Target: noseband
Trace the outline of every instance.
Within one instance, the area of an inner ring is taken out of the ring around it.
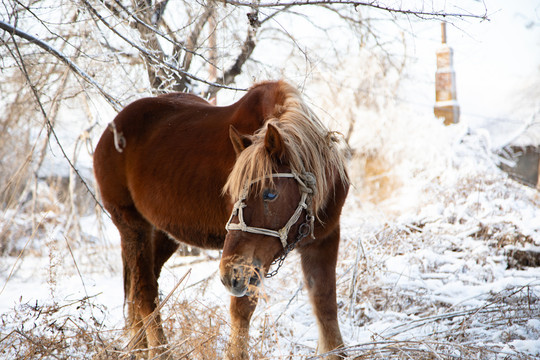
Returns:
[[[313,237],[314,225],[314,218],[311,206],[311,202],[314,192],[316,180],[313,174],[309,173],[305,173],[301,176],[293,172],[290,173],[277,173],[257,179],[246,185],[239,199],[234,205],[231,215],[225,227],[227,231],[236,230],[256,234],[275,237],[279,238],[284,249],[287,250],[288,246],[287,239],[291,228],[298,220],[303,210],[307,210],[306,222],[301,225],[302,229],[298,231],[303,234],[297,241],[311,233]],[[267,229],[249,226],[245,223],[243,215],[243,209],[247,206],[245,202],[248,196],[249,189],[253,184],[267,178],[293,178],[298,182],[300,190],[302,194],[298,205],[296,209],[285,226],[278,230]],[[232,223],[233,216],[238,216],[239,222],[236,224]],[[306,230],[306,226],[310,227]]]

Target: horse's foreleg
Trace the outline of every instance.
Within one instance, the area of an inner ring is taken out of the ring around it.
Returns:
[[[325,239],[321,239],[318,243],[300,249],[302,262],[302,267],[312,306],[318,323],[319,335],[319,340],[318,353],[324,353],[342,347],[343,343],[337,317],[336,288],[336,278],[335,273],[339,243],[339,227]],[[341,359],[344,357],[337,355],[327,357],[328,360]]]
[[[231,322],[231,333],[228,345],[227,347],[225,359],[230,360],[240,360],[249,359],[248,349],[249,333],[249,326],[252,315],[256,307],[258,299],[256,295],[250,296],[237,297],[231,296],[230,308]]]
[[[132,207],[127,207],[117,211],[110,211],[115,223],[120,232],[123,264],[124,268],[124,287],[126,304],[128,308],[128,315],[127,324],[131,331],[131,337],[130,348],[149,348],[149,357],[152,358],[164,351],[163,346],[167,342],[161,324],[161,320],[158,312],[154,312],[157,306],[158,298],[158,285],[154,270],[153,248],[151,238],[152,226]]]

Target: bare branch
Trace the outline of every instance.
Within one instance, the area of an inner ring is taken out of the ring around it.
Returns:
[[[248,60],[252,53],[256,45],[254,40],[252,31],[248,31],[247,37],[242,47],[241,51],[236,60],[229,70],[226,71],[223,75],[219,77],[217,81],[220,85],[219,87],[214,86],[210,86],[205,96],[211,97],[215,96],[220,89],[220,87],[226,86],[230,84],[234,81],[235,77],[241,73],[243,64]]]
[[[250,23],[250,27],[248,28],[247,35],[240,52],[234,63],[222,76],[218,78],[217,82],[223,85],[228,85],[232,83],[236,77],[242,72],[242,68],[245,63],[250,57],[256,45],[255,36],[257,29],[261,24],[258,17],[258,11],[256,10],[251,13],[246,14]],[[210,97],[214,97],[219,90],[219,87],[211,86],[208,90],[206,95]],[[277,12],[271,15],[274,16]]]
[[[192,59],[194,52],[196,46],[201,33],[205,25],[207,24],[210,17],[214,15],[215,11],[215,7],[211,5],[206,8],[204,13],[200,16],[191,33],[187,40],[186,47],[186,51],[188,51],[185,56],[183,64],[184,69],[190,69]]]
[[[158,40],[156,31],[148,23],[152,23],[154,26],[154,15],[151,8],[148,5],[145,0],[135,1],[137,12],[142,13],[145,18],[144,22],[134,15],[133,18],[136,19],[135,27],[138,31],[146,47],[149,51],[143,55],[147,64],[146,68],[152,89],[158,92],[163,92],[168,87],[166,82],[169,77],[165,70],[166,69],[158,65],[164,62],[164,52]],[[173,80],[178,86],[180,81],[177,73],[171,75]],[[180,90],[184,89],[185,85],[181,84]],[[157,25],[157,20],[155,22]]]
[[[115,110],[120,111],[123,107],[123,105],[105,91],[102,86],[97,83],[92,77],[85,72],[62,53],[46,43],[25,32],[22,31],[0,20],[0,28],[13,36],[17,36],[26,40],[38,46],[56,57],[63,62],[73,71],[97,89],[113,107]]]
[[[266,22],[272,19],[279,14],[288,10],[292,6],[285,6],[282,8],[277,10],[273,13],[269,15],[265,18],[264,19],[259,21],[260,25],[262,25]]]
[[[368,1],[346,0],[309,0],[287,1],[277,1],[257,2],[256,6],[260,8],[269,7],[286,7],[295,6],[318,5],[351,5],[355,7],[364,6],[378,9],[390,12],[425,17],[453,17],[462,18],[466,17],[471,18],[476,18],[484,20],[488,20],[487,11],[481,15],[466,13],[435,11],[431,11],[415,10],[389,7],[374,0]],[[252,2],[232,0],[224,0],[224,3],[238,6],[254,7]]]
[[[182,45],[162,32],[153,25],[149,25],[147,22],[142,20],[121,3],[119,0],[115,0],[115,2],[118,6],[121,9],[128,15],[135,20],[136,23],[160,36],[164,39],[168,41],[175,46],[183,47]],[[160,22],[162,16],[162,12],[165,8],[166,3],[154,13],[157,13],[156,18],[156,24]],[[111,9],[112,5],[102,1],[102,2],[107,8]],[[112,12],[117,16],[118,16],[117,10]],[[154,18],[154,16],[151,17]]]
[[[136,49],[144,56],[151,60],[155,63],[180,74],[195,81],[211,86],[215,86],[221,88],[225,88],[233,90],[239,90],[243,91],[244,89],[234,87],[211,82],[205,80],[179,68],[175,65],[167,61],[138,45],[122,34],[103,17],[87,0],[82,0],[83,3],[93,15],[115,34],[131,46]]]
[[[152,16],[152,23],[155,27],[156,26],[161,22],[163,15],[168,4],[169,0],[163,0],[155,5],[155,10]]]
[[[10,33],[13,43],[14,43],[17,56],[9,49],[10,52],[16,61],[28,84],[31,89],[36,101],[45,121],[48,131],[48,139],[52,135],[57,145],[58,145],[63,156],[77,176],[82,182],[98,206],[100,206],[103,211],[105,211],[101,203],[96,196],[66,153],[57,135],[51,120],[44,108],[36,88],[30,79],[23,57],[19,50],[18,44],[15,40],[15,36],[22,37],[29,41],[26,37],[21,36],[22,34],[31,36],[14,29]],[[2,26],[6,23],[0,22],[0,26]],[[55,49],[51,48],[49,49],[53,50]]]
[[[221,84],[229,85],[233,81],[235,77],[241,73],[241,69],[244,64],[251,55],[256,45],[254,38],[254,32],[250,29],[245,40],[240,53],[232,67],[227,71],[223,75],[218,82]]]
[[[137,3],[143,7],[137,10],[141,13],[146,8],[149,12],[144,20],[131,11],[119,0],[114,0],[117,6],[136,22],[133,25],[139,32],[143,38],[147,40],[147,45],[164,63],[164,53],[158,41],[157,36],[158,36],[171,43],[174,49],[174,53],[179,53],[183,50],[190,62],[194,55],[213,66],[213,64],[201,54],[195,51],[193,47],[185,46],[183,42],[180,42],[170,36],[172,34],[165,34],[156,27],[161,23],[163,13],[168,3],[168,0],[163,1],[155,5],[155,9],[150,12],[145,3]],[[148,70],[151,83],[154,89],[162,89],[165,79],[169,78],[157,64],[151,58],[146,57],[149,64]],[[173,76],[174,82],[173,89],[177,91],[183,91],[187,88],[189,81],[188,76]],[[108,4],[107,2],[101,1],[106,7],[115,9],[112,4]],[[185,70],[189,70],[189,65],[183,64]],[[119,16],[118,12],[114,11],[115,16]],[[205,21],[201,21],[203,27]],[[198,33],[194,41],[198,38]],[[193,33],[190,38],[194,37]],[[166,23],[162,23],[166,27]]]

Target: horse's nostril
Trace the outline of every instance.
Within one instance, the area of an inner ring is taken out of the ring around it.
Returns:
[[[254,272],[251,277],[249,281],[250,285],[254,285],[257,286],[261,283],[262,279],[262,273],[260,268],[256,267],[254,268]]]

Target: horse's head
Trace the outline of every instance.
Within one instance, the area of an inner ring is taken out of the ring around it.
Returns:
[[[243,191],[235,201],[230,219],[226,226],[228,233],[225,240],[220,268],[222,282],[232,295],[240,297],[252,292],[266,275],[273,261],[282,254],[288,251],[295,240],[310,234],[313,224],[313,218],[310,205],[313,193],[313,178],[308,174],[297,174],[292,172],[287,162],[287,150],[279,132],[274,126],[268,124],[262,149],[266,153],[266,158],[272,160],[272,172],[246,181]],[[231,139],[238,155],[249,145],[249,140],[241,136],[231,127]]]

